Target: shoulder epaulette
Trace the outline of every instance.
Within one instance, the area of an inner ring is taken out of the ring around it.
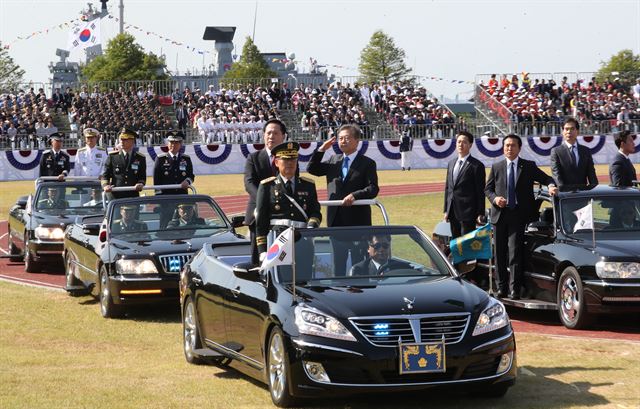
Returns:
[[[79,147],[78,152],[83,151],[88,149],[87,146],[84,146],[80,148]]]
[[[300,180],[313,184],[315,184],[315,181],[312,179],[307,177],[299,176]]]
[[[181,154],[180,156],[182,157],[189,158],[191,157],[187,154]]]
[[[109,155],[112,155],[119,154],[119,151],[118,150],[114,150],[110,152],[109,151]]]
[[[104,147],[97,146],[96,148],[99,150],[106,151],[106,148]]]
[[[259,183],[264,184],[269,183],[277,179],[276,178],[275,176],[274,176],[269,177],[264,179]]]
[[[134,153],[139,156],[144,157],[144,155],[138,151]]]
[[[44,151],[43,154],[51,153],[52,152],[51,149],[48,149]]]
[[[158,154],[157,157],[160,158],[167,157],[168,155],[168,153],[160,153],[162,154]]]

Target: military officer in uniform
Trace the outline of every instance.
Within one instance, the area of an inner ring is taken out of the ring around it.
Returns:
[[[70,168],[70,159],[69,155],[61,150],[63,134],[57,132],[50,135],[49,138],[51,145],[51,149],[45,151],[42,155],[40,162],[39,175],[40,177],[47,176],[57,176],[59,181],[61,181],[69,174]]]
[[[153,179],[154,185],[180,184],[182,189],[165,190],[159,191],[155,194],[187,194],[187,187],[192,184],[195,178],[192,162],[190,157],[180,152],[183,140],[183,134],[179,131],[171,131],[167,139],[168,152],[159,155],[155,161]]]
[[[98,177],[102,174],[103,168],[107,158],[107,153],[106,149],[97,145],[100,135],[99,131],[93,128],[88,128],[83,131],[84,138],[85,136],[86,145],[78,150],[76,155],[75,166],[72,173],[75,176],[83,176]]]
[[[322,218],[321,211],[314,182],[306,178],[296,176],[299,144],[295,142],[285,142],[276,146],[271,151],[275,158],[275,164],[278,170],[278,176],[272,176],[261,181],[256,198],[256,245],[262,261],[265,257],[267,249],[267,235],[272,228],[278,232],[290,227],[298,228],[319,227]]]
[[[108,155],[101,178],[101,182],[104,192],[108,193],[108,199],[132,197],[137,197],[142,189],[146,181],[146,158],[140,153],[133,150],[137,136],[137,133],[127,128],[123,128],[119,136],[121,146],[121,150],[110,152]],[[122,187],[124,186],[136,186],[136,191],[112,192],[112,187]]]
[[[204,226],[207,224],[203,218],[197,216],[195,212],[196,210],[194,203],[180,203],[177,208],[178,214],[178,218],[173,219],[169,222],[167,227],[171,228],[174,227],[200,226]]]
[[[136,216],[138,208],[138,206],[134,205],[124,205],[120,207],[120,211],[121,219],[115,222],[112,227],[112,233],[144,232],[147,231],[147,227],[145,223],[140,221],[136,220]]]
[[[40,209],[64,209],[69,207],[69,203],[65,200],[60,197],[58,188],[54,187],[47,187],[47,197],[44,199],[38,200],[37,207]]]

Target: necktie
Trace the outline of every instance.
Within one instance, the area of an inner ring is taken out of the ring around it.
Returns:
[[[343,160],[341,172],[343,181],[345,180],[348,172],[349,166],[349,157],[347,156],[345,156]]]
[[[273,175],[276,175],[276,171],[277,169],[275,163],[275,156],[273,156],[272,155],[270,165],[271,163],[271,168]]]
[[[59,159],[59,152],[56,152],[54,155],[54,160],[56,163]]]
[[[453,180],[454,184],[456,182],[463,164],[463,160],[459,160],[454,167],[453,176]]]
[[[514,209],[516,205],[515,179],[515,169],[514,162],[511,162],[510,166],[510,170],[508,178],[508,209]]]
[[[289,179],[285,184],[285,188],[288,195],[291,196],[293,195],[292,186],[291,182]]]
[[[572,145],[570,148],[570,153],[572,165],[575,167],[577,167],[577,161],[575,155],[575,146]]]

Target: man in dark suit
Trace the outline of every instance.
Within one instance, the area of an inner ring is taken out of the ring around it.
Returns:
[[[322,161],[325,152],[332,147],[337,137],[329,138],[312,156],[306,169],[309,173],[316,176],[326,176],[329,200],[342,200],[342,207],[332,206],[327,209],[327,223],[328,227],[341,226],[362,226],[371,225],[371,210],[369,206],[363,206],[351,207],[355,200],[375,198],[379,192],[377,171],[375,161],[361,154],[357,150],[361,134],[360,129],[354,125],[344,125],[339,128],[337,140],[342,154],[332,155],[328,161]],[[357,242],[332,240],[335,275],[345,275],[347,259],[351,251],[352,264],[363,259],[366,251],[366,244]]]
[[[619,186],[621,187],[633,185],[633,181],[638,179],[637,177],[635,168],[631,162],[630,155],[635,152],[635,145],[632,137],[630,131],[626,130],[616,134],[614,138],[614,142],[618,148],[618,150],[609,168],[610,182],[611,186]]]
[[[71,161],[69,155],[62,151],[62,141],[63,135],[57,132],[50,135],[49,138],[51,145],[51,149],[44,152],[41,156],[39,170],[39,176],[57,176],[59,181],[61,181],[69,174]]]
[[[476,229],[476,223],[481,224],[485,209],[485,200],[484,191],[486,174],[484,164],[470,155],[470,150],[473,143],[473,135],[466,131],[460,131],[456,139],[456,148],[458,156],[450,161],[448,165],[445,185],[444,208],[444,220],[450,223],[452,240]]]
[[[519,299],[522,285],[524,264],[524,230],[527,223],[538,219],[538,212],[533,192],[533,183],[538,182],[549,187],[549,193],[555,196],[557,189],[553,179],[538,168],[535,162],[519,158],[522,142],[520,137],[514,134],[509,134],[503,140],[503,150],[505,159],[493,164],[485,188],[485,194],[492,204],[491,211],[491,222],[494,226],[495,254],[496,259],[498,296],[505,297],[508,293],[511,299]]]
[[[395,259],[391,257],[391,245],[389,236],[380,235],[378,236],[372,236],[368,241],[367,257],[360,262],[353,265],[348,275],[352,276],[383,275],[390,271],[404,269],[413,269],[409,263]]]
[[[145,156],[138,152],[134,152],[135,141],[137,137],[137,133],[127,128],[122,128],[119,137],[122,148],[118,151],[109,152],[101,178],[101,184],[109,199],[116,198],[137,197],[142,189],[146,181],[146,160]],[[135,186],[136,190],[132,191],[118,192],[112,192],[112,187],[121,187],[123,186]]]
[[[272,154],[272,149],[284,141],[286,134],[286,126],[279,119],[271,119],[264,124],[263,129],[263,139],[265,147],[264,149],[251,153],[247,158],[244,171],[244,184],[246,192],[249,194],[249,198],[245,215],[245,224],[249,227],[252,255],[252,262],[255,264],[259,263],[257,247],[255,245],[255,218],[254,213],[256,206],[256,202],[257,192],[261,181],[267,178],[277,175],[277,169],[275,165],[275,158]]]
[[[564,142],[551,150],[551,164],[552,174],[559,187],[570,186],[580,187],[589,185],[593,186],[598,184],[596,173],[592,156],[590,149],[577,143],[577,138],[579,130],[579,122],[574,118],[569,117],[564,121],[562,133]]]

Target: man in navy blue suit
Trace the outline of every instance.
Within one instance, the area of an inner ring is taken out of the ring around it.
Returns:
[[[551,150],[551,164],[552,174],[559,188],[567,186],[572,186],[579,187],[588,185],[593,186],[598,184],[594,163],[590,149],[577,143],[577,138],[579,130],[579,124],[576,119],[570,117],[565,120],[562,131],[563,139],[563,143]]]
[[[632,137],[630,131],[626,130],[615,135],[614,142],[619,149],[614,158],[614,159],[609,168],[610,182],[612,186],[632,186],[634,180],[637,180],[635,168],[631,162],[630,155],[635,152],[635,145]]]

